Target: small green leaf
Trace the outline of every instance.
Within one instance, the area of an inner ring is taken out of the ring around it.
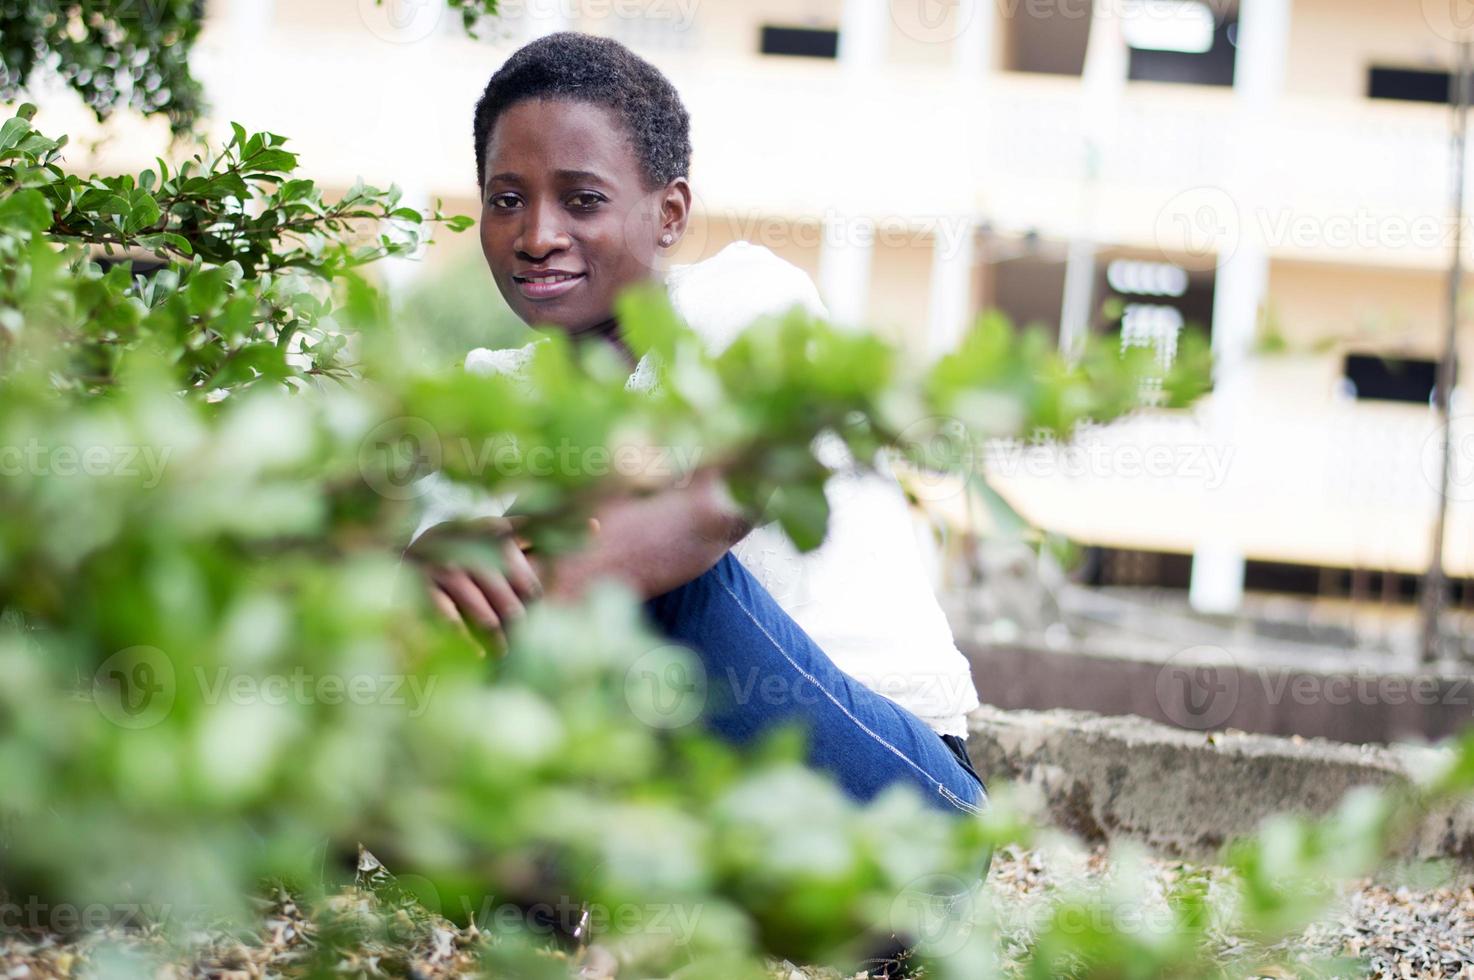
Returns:
[[[0,153],[16,146],[32,130],[29,123],[25,118],[13,117],[0,124]]]
[[[53,215],[51,206],[42,192],[31,188],[25,188],[17,191],[0,200],[0,227],[13,228],[38,233],[50,226]]]
[[[794,545],[801,552],[811,551],[819,546],[824,539],[829,511],[827,500],[822,487],[811,484],[797,484],[781,487],[775,492],[770,503],[771,512]]]

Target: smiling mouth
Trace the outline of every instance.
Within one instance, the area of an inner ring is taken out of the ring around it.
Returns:
[[[513,280],[521,294],[526,298],[533,300],[545,300],[559,297],[569,292],[585,279],[585,275],[580,273],[547,272],[513,275]]]

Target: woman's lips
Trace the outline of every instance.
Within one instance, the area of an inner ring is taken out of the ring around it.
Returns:
[[[579,285],[585,278],[584,274],[549,273],[512,277],[520,293],[529,300],[545,300],[561,297]]]

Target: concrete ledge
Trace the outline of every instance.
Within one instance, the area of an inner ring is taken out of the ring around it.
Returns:
[[[977,688],[984,701],[999,708],[1036,710],[1069,709],[1123,716],[1132,715],[1197,731],[1228,728],[1274,735],[1337,739],[1348,743],[1393,742],[1409,738],[1435,740],[1459,733],[1474,723],[1474,674],[1390,662],[1352,662],[1347,652],[1340,667],[1320,661],[1205,645],[1170,647],[1092,640],[1090,645],[1056,649],[1024,642],[994,643],[952,620],[960,648],[970,660]]]
[[[1227,841],[1253,832],[1264,818],[1280,811],[1319,816],[1333,809],[1350,789],[1360,786],[1408,785],[1413,767],[1434,764],[1440,749],[1357,745],[1314,739],[1294,739],[1234,732],[1203,733],[1180,730],[1137,717],[1107,717],[1079,711],[1010,711],[984,706],[970,716],[970,753],[977,768],[988,780],[1004,780],[1036,789],[1045,803],[1049,822],[1090,842],[1132,838],[1163,854],[1211,861]],[[1474,806],[1465,803],[1454,811],[1432,814],[1401,857],[1453,859],[1474,870]]]

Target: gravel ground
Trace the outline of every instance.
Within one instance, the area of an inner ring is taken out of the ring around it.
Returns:
[[[256,935],[242,939],[209,931],[193,936],[189,955],[170,954],[159,936],[138,930],[102,932],[66,940],[46,934],[0,934],[0,978],[57,978],[120,975],[125,958],[168,963],[135,975],[175,979],[237,980],[304,975],[315,965],[348,977],[408,977],[424,980],[475,976],[474,950],[484,939],[472,928],[461,931],[442,919],[403,911],[395,913],[389,942],[367,938],[354,926],[373,918],[380,901],[368,890],[352,888],[333,898],[326,916],[314,921],[285,893],[261,904],[261,926]],[[1267,949],[1254,947],[1232,936],[1209,932],[1225,964],[1257,962],[1275,954],[1297,966],[1267,976],[1329,976],[1474,980],[1474,886],[1417,890],[1359,882],[1345,891],[1333,915],[1292,940]],[[998,919],[1008,957],[1020,956],[1045,907],[1063,890],[1109,891],[1122,860],[1143,870],[1145,886],[1122,906],[1149,917],[1169,887],[1186,875],[1204,878],[1215,903],[1227,895],[1227,871],[1140,856],[1108,861],[1104,852],[1003,851],[996,856],[984,900]],[[613,961],[597,949],[568,964],[587,977],[611,977]],[[774,965],[774,975],[785,980],[836,980],[834,971],[809,971],[784,963]],[[1352,972],[1325,973],[1308,965],[1339,955],[1360,963]],[[324,943],[324,930],[333,930],[336,942]]]

